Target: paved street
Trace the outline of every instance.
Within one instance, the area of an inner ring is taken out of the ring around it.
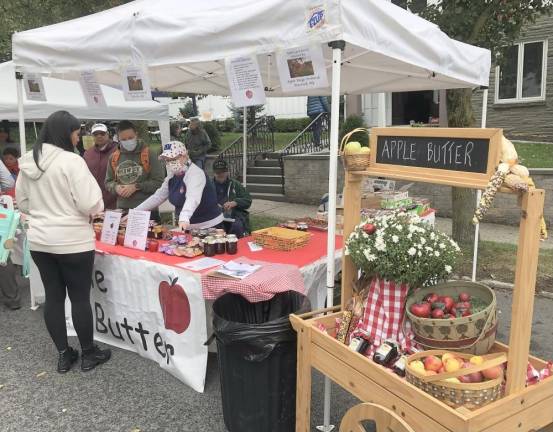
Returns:
[[[199,394],[182,384],[155,364],[132,353],[116,349],[111,362],[88,374],[82,374],[78,368],[63,376],[54,371],[56,358],[54,348],[48,336],[42,320],[42,310],[34,312],[28,309],[12,312],[0,307],[0,432],[57,432],[61,431],[104,432],[156,431],[203,432],[225,432],[222,414],[217,362],[216,356],[210,354],[205,393]],[[553,300],[536,297],[531,353],[546,359],[553,359],[552,313]],[[336,424],[347,409],[355,403],[354,397],[334,386],[332,404],[332,420]],[[498,292],[498,300],[501,311],[499,337],[503,342],[508,337],[510,314],[510,293]],[[313,387],[313,424],[319,424],[322,418],[323,379],[315,372]]]

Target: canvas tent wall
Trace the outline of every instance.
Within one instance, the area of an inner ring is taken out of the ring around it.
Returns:
[[[71,81],[48,77],[43,78],[47,101],[35,101],[23,99],[26,121],[40,121],[45,119],[52,113],[59,110],[66,110],[80,119],[105,120],[150,120],[159,122],[161,131],[169,138],[168,126],[169,116],[168,106],[155,101],[135,102],[128,102],[124,100],[122,91],[105,85],[101,85],[107,107],[92,107],[87,104],[79,83],[75,81]],[[0,63],[0,120],[18,121],[17,81],[15,77],[15,68],[13,62]]]

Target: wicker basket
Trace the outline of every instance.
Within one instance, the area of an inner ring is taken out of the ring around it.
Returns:
[[[311,237],[309,233],[299,231],[280,227],[272,227],[270,228],[264,229],[252,232],[252,235],[255,243],[266,248],[271,249],[285,251],[289,251],[303,247],[308,243]]]
[[[432,355],[440,356],[449,351],[437,350],[432,350],[417,353],[408,357],[406,368],[406,377],[407,381],[434,397],[440,400],[450,406],[456,408],[463,406],[468,409],[474,409],[479,408],[502,397],[503,391],[503,377],[479,383],[458,383],[443,381],[446,379],[481,371],[505,363],[507,358],[505,353],[492,354],[484,357],[484,363],[461,369],[455,372],[444,373],[436,375],[426,376],[421,374],[415,369],[410,366],[411,362]],[[454,353],[455,356],[460,357],[466,360],[470,359],[471,354]]]
[[[351,171],[361,171],[365,170],[369,167],[370,161],[370,153],[346,154],[344,150],[346,145],[349,141],[353,134],[360,132],[364,132],[368,135],[370,134],[368,129],[362,128],[356,128],[348,133],[342,138],[340,146],[340,151],[345,169]]]
[[[452,281],[421,289],[410,296],[406,302],[406,314],[411,322],[416,341],[427,349],[438,349],[463,352],[478,355],[487,354],[494,344],[497,328],[496,297],[494,291],[485,285],[467,281]],[[420,302],[429,294],[434,292],[440,295],[447,295],[457,298],[461,292],[465,292],[488,303],[488,307],[481,311],[467,317],[452,319],[434,319],[417,317],[410,312],[410,306],[414,303]]]

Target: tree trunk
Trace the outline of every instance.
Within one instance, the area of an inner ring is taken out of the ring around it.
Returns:
[[[198,108],[197,103],[196,94],[192,94],[191,96],[192,102],[192,106],[193,116],[196,117],[198,116]]]
[[[454,240],[461,244],[470,244],[474,242],[474,227],[471,222],[475,208],[475,194],[473,189],[455,188],[452,188],[452,236]],[[474,123],[474,115],[471,102],[472,98],[472,89],[456,89],[447,91],[447,99],[448,119],[449,127],[471,127]]]

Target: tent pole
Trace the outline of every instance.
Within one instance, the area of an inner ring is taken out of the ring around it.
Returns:
[[[33,126],[35,134],[35,140],[39,139],[38,138],[38,134],[37,131],[36,122],[33,122]]]
[[[242,182],[244,187],[248,186],[247,185],[247,129],[247,107],[244,107],[243,110],[243,156],[242,154],[243,159],[242,164],[243,162],[243,167]]]
[[[475,225],[475,231],[473,253],[472,279],[474,283],[476,280],[477,267],[478,257],[479,233],[480,224]],[[482,112],[481,121],[481,128],[485,128],[487,121],[487,112],[488,92],[488,88],[485,88],[483,92]],[[478,206],[481,198],[482,191],[478,189],[476,199],[476,206]]]
[[[16,72],[17,93],[18,107],[19,132],[20,146],[20,153],[22,157],[26,152],[26,145],[25,124],[24,115],[23,92],[24,88],[23,87],[24,84],[23,79],[23,74],[19,72]]]
[[[342,51],[345,47],[345,41],[336,41],[328,44],[332,49],[333,54],[332,73],[332,87],[330,135],[329,176],[329,195],[327,249],[327,307],[333,306],[334,296],[335,274],[335,250],[337,185],[338,141],[340,98],[341,66]],[[331,383],[329,378],[325,376],[324,403],[324,425],[316,428],[324,432],[331,432],[335,426],[330,424],[330,411]]]

